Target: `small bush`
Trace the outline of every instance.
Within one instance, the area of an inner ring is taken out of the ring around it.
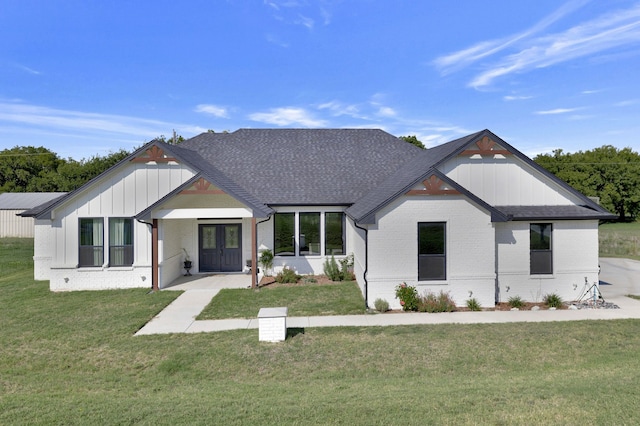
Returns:
[[[314,275],[308,275],[302,277],[302,281],[307,284],[314,284],[318,282]]]
[[[326,259],[324,263],[323,268],[324,273],[330,280],[335,281],[342,281],[342,274],[337,262],[336,261],[334,256],[332,254],[331,259]]]
[[[382,313],[388,311],[389,309],[389,304],[386,300],[379,298],[374,301],[374,305],[376,310]]]
[[[508,299],[508,303],[510,307],[519,309],[523,307],[525,304],[523,300],[522,300],[520,296],[513,296]]]
[[[276,282],[281,283],[296,283],[301,277],[300,275],[296,274],[296,272],[291,269],[285,267],[284,269],[277,274],[275,278]]]
[[[416,311],[418,306],[418,296],[416,288],[413,286],[409,286],[405,283],[402,283],[397,286],[395,290],[396,298],[400,300],[400,303],[404,311]]]
[[[469,310],[472,311],[480,311],[482,310],[481,306],[476,298],[471,298],[466,301],[466,305]]]
[[[440,312],[451,312],[455,310],[455,305],[448,292],[440,291],[438,295],[431,292],[429,292],[422,296],[418,296],[418,311],[423,312],[435,313]]]
[[[551,293],[553,294],[548,294],[544,296],[543,300],[545,304],[549,307],[558,308],[562,307],[563,303],[563,301],[561,297],[557,294],[555,293]]]

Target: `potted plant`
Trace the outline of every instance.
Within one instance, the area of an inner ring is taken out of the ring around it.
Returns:
[[[188,253],[184,247],[183,249],[185,256],[184,264],[183,266],[186,272],[185,276],[191,276],[190,270],[192,267],[192,261],[191,261]]]
[[[273,266],[273,260],[274,256],[272,251],[269,249],[267,249],[262,251],[260,255],[259,262],[263,267],[265,276],[270,276],[270,271]]]

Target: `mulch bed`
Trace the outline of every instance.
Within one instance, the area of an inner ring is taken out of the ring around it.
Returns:
[[[260,287],[289,287],[307,285],[311,284],[316,285],[327,285],[338,284],[341,282],[336,282],[331,280],[325,275],[312,275],[304,276],[295,283],[277,283],[274,276],[263,276],[258,285]]]

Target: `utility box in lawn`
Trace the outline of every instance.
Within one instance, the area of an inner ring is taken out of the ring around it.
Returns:
[[[287,329],[286,324],[286,320],[288,313],[288,307],[274,307],[272,308],[261,308],[258,315],[259,335],[259,341],[274,342],[278,342],[286,340]]]

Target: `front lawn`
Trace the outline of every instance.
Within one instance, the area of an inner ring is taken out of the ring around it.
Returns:
[[[599,257],[620,257],[640,260],[640,222],[636,222],[627,223],[611,223],[599,225]]]
[[[256,318],[261,307],[276,307],[283,306],[288,307],[288,316],[340,315],[365,314],[365,303],[361,292],[354,281],[322,285],[314,284],[288,286],[268,287],[257,289],[222,289],[196,319]]]
[[[31,240],[14,241],[0,240],[0,425],[62,424],[67,425],[116,424],[156,425],[197,424],[241,425],[322,424],[349,425],[502,424],[639,424],[640,416],[636,406],[640,393],[639,320],[420,326],[306,328],[282,343],[258,342],[258,329],[212,333],[133,336],[134,332],[174,299],[179,293],[138,290],[50,293],[46,282],[32,281]]]

